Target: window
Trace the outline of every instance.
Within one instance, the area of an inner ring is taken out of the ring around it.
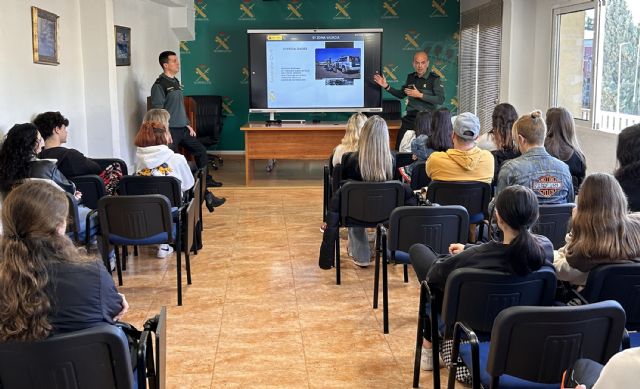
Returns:
[[[460,101],[459,112],[473,112],[478,116],[482,129],[491,129],[491,119],[493,110],[498,103],[499,95],[502,25],[502,0],[494,0],[487,4],[470,10],[461,14],[460,38],[459,75],[459,91]]]
[[[640,122],[640,0],[600,0],[563,8],[559,8],[554,11],[554,58],[552,70],[553,78],[551,106],[563,106],[572,112],[577,121],[596,129],[617,132],[630,125]]]

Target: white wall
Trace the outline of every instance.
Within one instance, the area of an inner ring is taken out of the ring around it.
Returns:
[[[0,69],[3,69],[3,86],[0,95],[0,132],[4,135],[14,124],[31,121],[37,113],[50,110],[61,111],[70,121],[69,144],[80,149],[85,149],[87,144],[83,67],[79,10],[77,1],[59,0],[36,0],[29,2],[22,0],[3,0],[0,16],[0,53]],[[59,54],[60,64],[56,66],[33,64],[32,53],[31,5],[53,12],[59,16]]]
[[[37,113],[50,110],[62,112],[70,121],[68,146],[78,149],[89,156],[102,157],[117,156],[132,164],[134,147],[132,141],[146,109],[146,98],[155,79],[161,71],[156,58],[162,50],[178,51],[179,43],[169,24],[169,9],[164,5],[148,0],[35,0],[29,3],[22,0],[3,0],[0,16],[0,48],[4,55],[0,56],[0,68],[4,70],[3,92],[0,96],[0,132],[4,135],[13,124],[31,121]],[[32,60],[30,9],[32,5],[59,15],[59,52],[60,64],[56,66],[34,64]],[[115,67],[114,24],[130,27],[132,34],[132,51],[131,66]]]
[[[168,28],[157,28],[169,25],[169,13],[167,8],[147,0],[141,0],[133,2],[129,0],[114,0],[114,21],[116,25],[131,27],[132,49],[131,66],[122,66],[116,67],[117,81],[117,99],[120,113],[119,117],[120,137],[119,142],[121,155],[125,161],[133,160],[134,150],[133,141],[146,110],[146,99],[149,95],[152,84],[161,72],[158,62],[158,55],[166,49],[179,53],[179,42],[174,33]]]

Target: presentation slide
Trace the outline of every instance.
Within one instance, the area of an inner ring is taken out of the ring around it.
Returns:
[[[364,99],[364,81],[362,76],[365,72],[363,59],[367,55],[363,38],[355,34],[276,34],[267,37],[266,50],[267,108],[308,107],[312,108],[335,107],[363,107],[365,103]]]

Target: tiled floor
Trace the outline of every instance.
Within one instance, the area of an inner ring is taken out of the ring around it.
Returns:
[[[185,286],[183,307],[176,307],[175,254],[164,260],[155,259],[155,250],[143,247],[138,258],[130,257],[121,292],[125,293],[132,308],[125,319],[139,326],[165,304],[168,308],[167,378],[169,388],[243,388],[247,387],[302,388],[411,388],[414,338],[417,314],[418,283],[412,278],[408,284],[402,283],[402,267],[390,267],[390,335],[382,334],[382,309],[372,310],[373,268],[360,269],[344,259],[341,286],[335,285],[335,270],[320,270],[317,262],[321,234],[318,228],[321,222],[322,191],[319,186],[304,188],[229,188],[215,190],[217,194],[227,197],[227,204],[205,216],[204,249],[192,258],[193,285]],[[432,374],[422,373],[422,387],[430,387]]]

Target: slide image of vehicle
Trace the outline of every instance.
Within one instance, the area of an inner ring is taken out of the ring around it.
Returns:
[[[361,78],[361,48],[321,48],[315,50],[315,80],[339,77],[353,79],[357,79]]]

